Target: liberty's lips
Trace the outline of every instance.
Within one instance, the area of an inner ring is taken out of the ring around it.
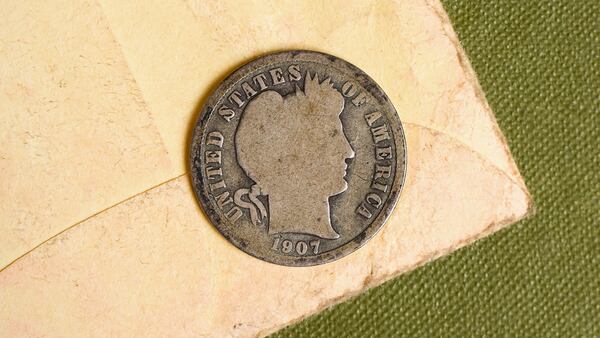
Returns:
[[[348,175],[348,170],[352,161],[354,157],[354,156],[346,158],[345,158],[344,162],[343,171],[343,177],[347,182],[349,178]]]

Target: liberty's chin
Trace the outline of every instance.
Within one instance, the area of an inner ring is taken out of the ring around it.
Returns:
[[[340,178],[335,182],[337,183],[334,189],[332,189],[332,194],[331,196],[339,195],[340,193],[345,192],[348,188],[348,183],[345,177],[346,173],[346,170],[343,171],[344,176],[340,176]]]

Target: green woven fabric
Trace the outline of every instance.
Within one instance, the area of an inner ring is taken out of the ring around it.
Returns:
[[[362,295],[276,333],[273,337],[477,337],[481,336],[524,337],[600,337],[600,43],[600,1],[549,0],[545,1],[479,1],[449,0],[444,3],[506,137],[535,202],[536,215],[475,244],[369,291]]]

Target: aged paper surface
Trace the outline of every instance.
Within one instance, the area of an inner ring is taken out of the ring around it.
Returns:
[[[85,2],[55,2],[17,1],[0,3],[3,20],[0,26],[0,166],[0,269],[48,238],[89,216],[164,181],[172,171],[170,161],[157,129],[120,51],[97,4]]]
[[[59,5],[25,1],[3,5],[9,21],[1,25],[0,137],[6,146],[0,153],[0,184],[4,203],[0,210],[0,266],[8,266],[0,271],[0,336],[109,336],[248,336],[263,335],[488,234],[525,216],[530,208],[530,198],[441,6],[436,1],[322,3],[272,2],[130,2],[102,0],[97,3],[79,0]],[[405,189],[387,226],[362,249],[334,263],[308,268],[289,268],[262,262],[239,251],[217,233],[198,208],[185,173],[186,143],[199,103],[229,71],[261,53],[292,48],[314,49],[337,55],[359,66],[381,85],[397,108],[406,130],[409,168]]]
[[[311,49],[342,57],[367,73],[381,86],[393,102],[403,121],[412,122],[440,131],[468,145],[501,169],[515,177],[519,176],[501,138],[490,136],[499,132],[487,105],[476,89],[477,85],[467,60],[457,48],[457,40],[440,4],[426,1],[329,1],[325,2],[273,1],[204,1],[170,2],[152,1],[140,3],[111,0],[99,0],[149,106],[174,163],[179,164],[181,173],[185,171],[185,152],[189,135],[180,132],[190,128],[201,100],[230,72],[256,56],[273,51],[289,49]]]

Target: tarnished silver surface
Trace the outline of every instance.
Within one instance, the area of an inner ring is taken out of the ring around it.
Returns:
[[[382,227],[398,199],[406,171],[406,146],[401,123],[393,106],[379,86],[357,67],[330,55],[307,51],[289,51],[264,56],[244,65],[224,80],[204,105],[193,135],[190,157],[192,183],[198,199],[209,219],[230,242],[250,255],[273,263],[292,266],[308,266],[332,261],[352,252],[361,246]]]

